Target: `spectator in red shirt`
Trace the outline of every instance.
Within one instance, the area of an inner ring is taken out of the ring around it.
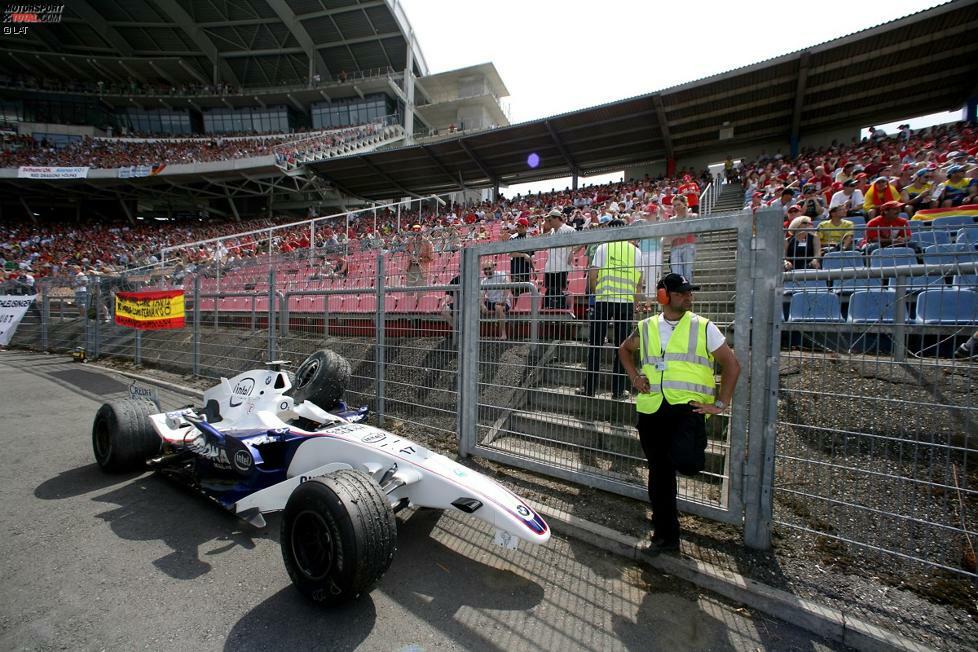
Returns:
[[[683,183],[678,187],[678,192],[686,197],[687,201],[687,205],[691,213],[698,213],[698,203],[700,191],[699,185],[688,175],[683,176]]]
[[[918,255],[923,251],[919,244],[911,240],[912,236],[907,219],[900,217],[899,211],[905,205],[898,201],[889,201],[880,206],[881,214],[867,222],[865,237],[860,247],[865,255],[869,255],[876,249],[893,246],[903,246],[913,248]]]

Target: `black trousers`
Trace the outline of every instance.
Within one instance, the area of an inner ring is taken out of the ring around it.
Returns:
[[[642,446],[648,461],[649,472],[648,489],[653,515],[654,535],[671,542],[679,538],[678,510],[676,505],[677,487],[677,473],[673,455],[673,443],[680,432],[688,433],[692,431],[698,441],[705,440],[705,416],[694,412],[692,407],[686,404],[672,405],[664,401],[659,409],[653,414],[639,413],[637,426]]]
[[[546,292],[544,299],[543,307],[549,309],[566,309],[566,298],[565,293],[567,282],[568,272],[544,272],[544,280]]]
[[[585,385],[585,394],[594,395],[601,364],[601,354],[606,332],[612,326],[611,344],[616,348],[624,342],[633,326],[634,314],[634,304],[630,302],[611,302],[597,301],[594,305],[594,310],[589,329],[589,344]],[[625,392],[627,380],[616,351],[613,358],[612,390],[616,395]]]

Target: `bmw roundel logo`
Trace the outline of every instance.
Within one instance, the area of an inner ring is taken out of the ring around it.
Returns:
[[[524,505],[520,504],[516,508],[517,513],[523,518],[527,520],[532,519],[532,514],[530,510]]]

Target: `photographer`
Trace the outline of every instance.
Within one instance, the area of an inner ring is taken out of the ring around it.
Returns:
[[[802,195],[798,203],[802,208],[802,214],[814,220],[823,218],[827,213],[827,207],[823,196],[817,192],[816,186],[812,184],[807,184],[803,186]]]

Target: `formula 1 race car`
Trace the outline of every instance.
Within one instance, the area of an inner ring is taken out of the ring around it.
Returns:
[[[489,478],[409,440],[363,423],[367,409],[350,410],[341,399],[351,372],[348,361],[329,350],[320,350],[307,358],[292,377],[279,362],[226,379],[204,393],[203,406],[163,412],[150,400],[138,397],[102,404],[96,415],[91,433],[96,461],[106,472],[124,472],[151,468],[195,490],[256,527],[265,526],[264,514],[283,510],[280,541],[285,565],[295,586],[314,602],[331,605],[349,601],[370,590],[390,566],[396,546],[395,513],[409,506],[456,510],[478,517],[496,528],[495,541],[514,548],[518,539],[542,545],[551,535],[544,520],[523,500]]]

